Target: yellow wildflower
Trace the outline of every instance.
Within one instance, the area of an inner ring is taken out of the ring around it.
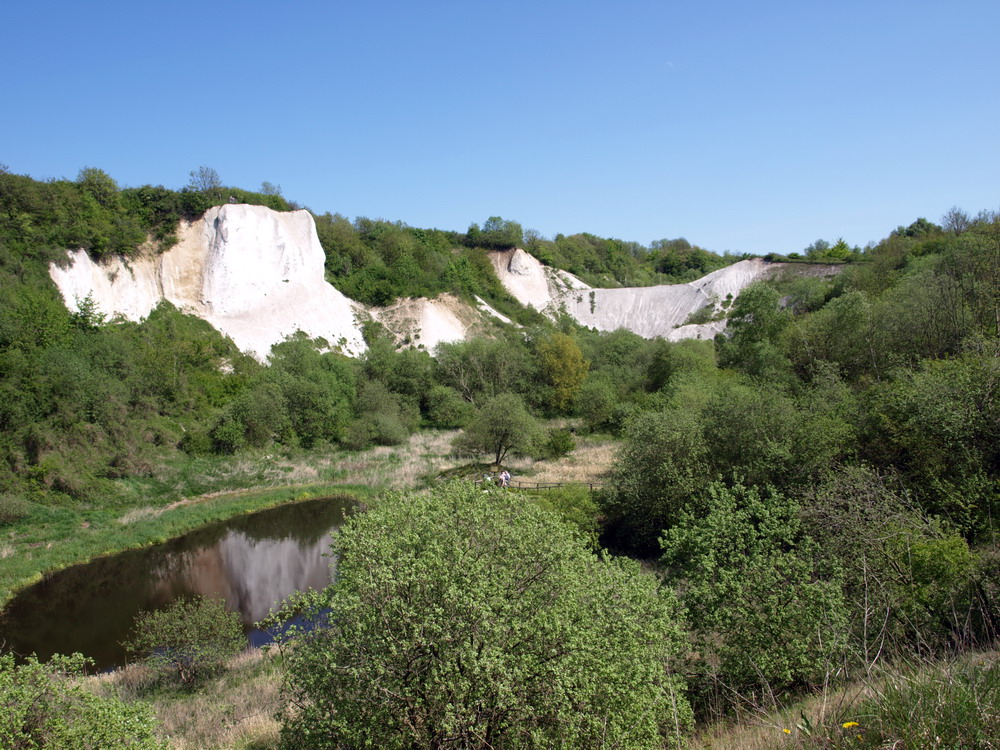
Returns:
[[[859,722],[850,721],[849,722],[843,723],[842,726],[845,729],[857,726],[859,726]]]
[[[784,727],[782,731],[787,734],[791,734],[791,730]]]

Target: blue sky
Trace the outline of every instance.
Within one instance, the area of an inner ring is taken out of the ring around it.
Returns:
[[[937,221],[953,204],[972,212],[1000,207],[1000,2],[812,2],[377,2],[53,2],[34,0],[0,6],[3,115],[0,119],[0,163],[37,178],[74,177],[82,166],[100,166],[126,187],[149,183],[181,188],[200,164],[216,168],[225,183],[255,190],[265,180],[281,185],[285,196],[317,211],[399,220],[415,226],[460,230],[496,214],[550,236],[584,231],[641,242],[682,236],[713,251],[792,252],[820,238],[864,245],[921,216]]]

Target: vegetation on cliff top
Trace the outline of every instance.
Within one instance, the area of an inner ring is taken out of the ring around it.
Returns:
[[[685,669],[689,701],[699,719],[733,715],[767,695],[776,705],[819,683],[870,672],[884,661],[924,658],[993,645],[1000,631],[1000,592],[995,520],[1000,507],[1000,215],[948,212],[941,227],[920,219],[865,250],[816,242],[804,252],[809,260],[848,260],[836,278],[790,276],[755,285],[731,303],[729,331],[712,342],[652,342],[623,331],[600,333],[521,311],[522,329],[498,329],[497,337],[443,345],[434,360],[424,352],[397,349],[372,326],[365,356],[351,361],[300,335],[277,346],[265,365],[245,357],[207,325],[164,305],[141,323],[108,324],[89,307],[68,314],[44,270],[62,247],[83,246],[96,255],[126,250],[149,236],[168,243],[171,223],[188,210],[184,201],[226,201],[232,192],[202,173],[203,184],[143,197],[119,189],[99,170],[84,170],[77,181],[40,182],[0,173],[0,525],[18,539],[59,509],[111,511],[129,506],[124,483],[151,477],[166,460],[398,443],[419,427],[463,427],[517,420],[522,438],[533,432],[533,416],[559,416],[579,430],[617,435],[622,444],[608,483],[579,527],[592,530],[600,517],[603,545],[648,559],[687,612],[683,625],[694,648]],[[644,249],[585,235],[544,240],[497,216],[463,234],[327,215],[317,219],[331,279],[372,302],[412,292],[479,294],[515,310],[516,303],[503,297],[484,252],[519,238],[539,257],[608,284],[687,277],[720,262],[678,241]],[[446,527],[412,531],[433,546],[456,530]],[[508,445],[532,455],[548,449],[538,439]],[[280,199],[271,191],[259,194],[261,203]]]

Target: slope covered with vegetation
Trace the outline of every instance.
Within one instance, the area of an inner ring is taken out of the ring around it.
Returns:
[[[728,261],[675,240],[645,248],[584,234],[545,240],[497,217],[460,234],[327,214],[316,218],[330,279],[349,295],[379,305],[403,294],[478,294],[517,316],[524,328],[497,328],[497,336],[441,346],[436,356],[397,348],[373,325],[367,332],[369,351],[353,361],[300,336],[278,345],[265,365],[245,357],[206,324],[163,306],[141,323],[107,323],[91,307],[70,315],[47,278],[46,265],[70,245],[95,253],[132,252],[143,242],[167,244],[176,220],[230,197],[291,209],[273,190],[251,195],[222,187],[201,173],[187,190],[119,189],[100,170],[84,170],[77,181],[44,183],[0,173],[0,519],[14,555],[27,554],[15,542],[55,508],[125,508],[127,480],[158,475],[164,463],[218,455],[268,455],[399,443],[417,428],[467,428],[455,447],[471,456],[558,455],[574,449],[572,433],[539,428],[539,419],[557,417],[580,432],[605,433],[620,441],[614,467],[594,506],[547,504],[590,532],[599,525],[603,547],[647,561],[660,580],[623,584],[621,613],[641,607],[654,588],[670,601],[669,684],[682,678],[687,696],[646,709],[647,697],[595,693],[586,681],[622,665],[600,663],[581,640],[580,662],[539,674],[569,674],[576,694],[601,707],[620,698],[644,720],[642,747],[678,739],[690,710],[700,722],[786,702],[819,686],[870,674],[878,667],[991,647],[1000,633],[1000,554],[996,538],[1000,478],[1000,215],[950,212],[939,226],[920,219],[865,250],[817,242],[805,251],[807,260],[843,260],[845,269],[833,279],[788,275],[750,286],[729,308],[730,328],[713,342],[651,342],[624,331],[597,333],[564,320],[551,324],[505,297],[484,252],[522,242],[536,256],[605,285],[686,279]],[[464,542],[447,525],[412,529],[392,555],[467,549],[468,580],[441,585],[462,613],[462,592],[492,585],[472,563],[492,542],[473,533]],[[510,747],[530,747],[573,713],[560,710],[544,721],[532,708],[518,718],[523,734],[495,725]],[[309,680],[331,680],[325,658],[334,646],[303,652],[316,658],[291,675],[288,696],[312,707]],[[436,680],[420,674],[424,699],[448,712],[451,677]],[[527,607],[514,578],[506,597],[482,596],[501,618]],[[556,533],[535,531],[511,547],[516,562]],[[474,701],[482,710],[516,688],[491,682]],[[337,698],[357,716],[374,716],[350,689]],[[468,716],[444,715],[443,725],[478,729]],[[470,669],[470,653],[448,662],[448,670]],[[986,721],[981,735],[995,743],[1000,727]],[[595,564],[575,548],[558,558]],[[332,737],[365,737],[356,723]],[[572,534],[559,544],[587,546],[587,540]],[[635,654],[633,639],[615,647]]]

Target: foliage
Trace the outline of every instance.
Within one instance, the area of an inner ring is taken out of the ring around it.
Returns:
[[[900,371],[895,379],[884,382],[868,392],[865,429],[865,455],[879,466],[892,467],[904,473],[911,481],[918,498],[925,510],[948,517],[971,538],[991,535],[993,520],[1000,510],[997,486],[1000,455],[1000,402],[997,397],[1000,386],[1000,359],[996,355],[996,343],[981,351],[970,351],[955,359],[927,363],[919,372]]]
[[[994,748],[1000,737],[995,710],[1000,700],[1000,665],[995,661],[983,662],[973,657],[939,663],[909,662],[880,676],[869,697],[834,713],[835,726],[818,726],[803,742],[804,748],[881,748],[894,747],[917,748]]]
[[[33,257],[41,256],[55,260],[66,249],[83,248],[96,257],[114,254],[134,255],[148,237],[153,237],[163,247],[170,245],[179,219],[194,219],[214,205],[224,204],[231,195],[240,202],[266,205],[276,210],[290,210],[284,198],[217,186],[203,190],[172,191],[160,186],[147,186],[121,189],[110,175],[98,168],[84,167],[75,181],[59,180],[40,182],[25,176],[0,171],[0,241]]]
[[[217,171],[211,167],[201,166],[189,173],[190,179],[188,187],[192,190],[203,192],[207,192],[216,190],[222,187],[222,181]]]
[[[288,690],[293,708],[286,717],[282,737],[287,747],[583,747],[659,747],[678,744],[690,720],[690,711],[671,667],[683,644],[675,601],[632,561],[594,557],[559,519],[512,492],[483,492],[469,484],[451,484],[424,496],[392,496],[366,513],[352,516],[336,538],[337,582],[321,594],[298,599],[297,606],[307,605],[306,616],[322,620],[327,626],[302,635],[289,655]]]
[[[940,521],[924,515],[898,479],[876,473],[868,467],[845,467],[809,490],[803,500],[802,517],[805,531],[821,545],[825,555],[841,569],[855,648],[867,665],[878,660],[879,654],[935,653],[945,649],[989,644],[996,635],[994,623],[1000,600],[992,589],[982,583],[992,577],[988,563],[978,573],[976,559],[961,536]]]
[[[696,511],[683,514],[679,522],[665,531],[662,540],[668,582],[680,588],[682,600],[688,611],[705,681],[721,680],[728,688],[761,687],[775,690],[802,683],[819,684],[839,656],[846,634],[845,610],[836,570],[824,570],[816,544],[800,533],[797,504],[775,492],[713,483]]]
[[[374,306],[387,306],[400,297],[434,297],[443,292],[449,292],[470,300],[474,294],[487,298],[493,305],[527,321],[523,308],[514,303],[498,281],[483,246],[462,247],[462,235],[454,232],[414,228],[402,223],[358,217],[353,223],[341,215],[326,213],[315,217],[318,236],[326,254],[326,266],[331,282],[351,298]]]
[[[0,717],[0,746],[13,750],[47,747],[86,750],[101,750],[105,748],[158,749],[167,746],[155,737],[156,724],[151,707],[143,703],[127,703],[117,698],[99,697],[81,685],[78,678],[89,663],[82,655],[56,656],[47,663],[41,663],[33,655],[18,666],[12,654],[0,654],[0,704],[5,708]]]
[[[473,338],[467,341],[441,344],[436,349],[438,381],[455,389],[468,401],[477,405],[502,393],[522,393],[529,389],[529,377],[532,366],[527,349],[520,340],[510,338],[504,339]]]
[[[559,459],[571,453],[576,447],[576,443],[570,430],[557,428],[548,430],[547,439],[542,447],[545,458],[552,459]]]
[[[611,375],[604,373],[597,373],[590,375],[580,388],[576,398],[576,411],[582,417],[587,428],[593,431],[602,430],[618,431],[623,426],[620,419],[622,402],[618,387]]]
[[[686,410],[643,411],[629,422],[615,461],[608,486],[598,500],[607,520],[609,542],[615,546],[646,555],[653,554],[658,548],[658,540],[662,530],[675,524],[689,503],[711,480],[709,456],[696,415]]]
[[[710,457],[709,461],[714,472],[733,480],[740,480],[752,485],[770,484],[782,488],[800,485],[817,476],[846,454],[853,437],[852,426],[838,410],[836,399],[843,396],[830,387],[815,395],[807,391],[796,399],[773,385],[729,377],[717,384],[700,414],[701,430]]]
[[[427,395],[427,417],[431,425],[444,428],[458,428],[466,426],[475,414],[475,407],[469,402],[464,400],[454,388],[442,385],[436,385],[431,387]]]
[[[416,428],[419,417],[419,412],[414,404],[389,391],[381,381],[372,380],[360,383],[357,401],[357,417],[348,428],[344,442],[347,447],[357,450],[373,445],[398,445],[405,442],[412,430]]]
[[[579,347],[571,337],[563,333],[555,332],[540,339],[535,346],[539,362],[540,371],[551,389],[550,406],[558,411],[565,411],[569,409],[576,395],[587,376],[589,362],[585,360]]]
[[[225,600],[195,597],[188,599],[178,599],[164,609],[141,612],[136,617],[133,636],[124,644],[130,653],[137,655],[160,677],[174,676],[185,687],[190,688],[206,677],[221,668],[225,661],[247,646],[239,614],[227,610]]]
[[[493,464],[500,465],[509,453],[529,453],[537,442],[539,429],[536,421],[528,412],[522,399],[515,394],[503,393],[485,402],[478,410],[475,416],[455,442],[455,446],[459,451],[470,454],[488,454],[494,457]]]
[[[541,507],[556,514],[577,530],[593,550],[599,550],[599,536],[600,528],[599,517],[600,511],[589,487],[582,485],[564,485],[559,487],[536,492],[533,496],[536,503]]]
[[[471,247],[482,247],[494,250],[504,250],[516,247],[522,244],[523,234],[521,225],[515,221],[505,220],[498,216],[494,216],[487,219],[484,223],[482,229],[475,223],[470,226],[466,234],[466,243]]]
[[[345,356],[331,352],[322,353],[328,343],[322,339],[311,340],[301,332],[273,347],[269,359],[269,368],[261,377],[276,384],[284,397],[292,429],[301,445],[308,447],[323,441],[334,441],[340,438],[350,420],[356,389],[353,366]]]
[[[779,337],[790,321],[790,317],[782,307],[777,291],[765,283],[757,282],[745,288],[731,308],[727,333],[718,335],[716,340],[719,363],[721,367],[732,367],[758,379],[782,380],[789,363],[777,346]]]

